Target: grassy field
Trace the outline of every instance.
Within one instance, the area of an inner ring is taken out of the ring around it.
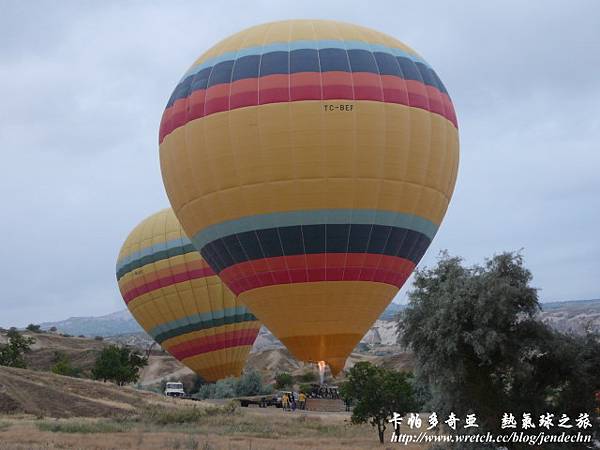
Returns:
[[[5,416],[0,419],[0,449],[133,449],[137,448],[150,449],[256,450],[342,449],[347,450],[383,449],[397,447],[398,444],[379,445],[375,430],[367,425],[358,426],[349,424],[349,416],[345,413],[284,412],[278,409],[238,408],[232,405],[167,408],[157,405],[148,407],[135,414],[96,419],[88,418],[38,419],[30,416]],[[402,446],[410,450],[424,448],[416,446]]]

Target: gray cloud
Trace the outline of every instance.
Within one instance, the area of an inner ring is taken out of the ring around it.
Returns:
[[[220,39],[247,26],[278,19],[308,17],[336,19],[363,24],[394,35],[415,48],[433,65],[450,91],[458,113],[461,136],[461,164],[456,191],[445,221],[422,264],[433,264],[439,250],[445,248],[472,263],[497,252],[522,248],[543,300],[599,297],[600,243],[596,230],[600,221],[600,155],[598,141],[600,134],[600,4],[592,1],[474,2],[422,2],[414,6],[394,1],[362,2],[228,2],[224,4],[200,2],[8,2],[4,2],[0,23],[0,133],[3,169],[0,181],[4,211],[0,223],[2,288],[0,326],[19,325],[70,316],[108,313],[123,306],[114,278],[115,257],[125,236],[140,219],[168,204],[162,185],[157,154],[157,131],[164,104],[181,75],[197,56]]]

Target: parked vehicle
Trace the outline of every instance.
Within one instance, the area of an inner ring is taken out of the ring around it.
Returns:
[[[174,397],[185,397],[186,395],[185,390],[184,392],[183,384],[180,382],[167,382],[165,388],[164,394],[167,396]]]

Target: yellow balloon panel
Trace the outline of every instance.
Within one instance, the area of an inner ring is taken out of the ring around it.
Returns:
[[[219,279],[191,244],[171,209],[166,209],[147,218],[132,231],[122,247],[117,263],[117,278],[122,295],[131,313],[145,330],[166,350],[200,375],[207,381],[213,381],[228,376],[239,376],[243,368],[249,351],[257,335],[260,325],[253,315],[238,301],[234,295]]]
[[[458,170],[459,150],[457,119],[448,92],[434,70],[421,56],[398,40],[377,31],[350,24],[320,20],[279,21],[250,28],[222,41],[197,59],[174,90],[163,115],[159,135],[161,168],[165,187],[174,211],[195,247],[224,282],[300,360],[326,360],[337,372],[352,349],[407,279],[436,234],[452,196]]]

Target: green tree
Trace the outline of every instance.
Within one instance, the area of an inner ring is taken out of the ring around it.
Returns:
[[[236,388],[236,396],[250,396],[266,394],[270,393],[270,386],[265,386],[261,377],[259,373],[254,370],[250,370],[242,375],[239,379]]]
[[[41,333],[42,331],[40,327],[40,325],[33,324],[29,324],[26,328],[26,330],[36,333]]]
[[[475,413],[479,424],[478,434],[484,431],[500,432],[502,414],[509,412],[519,419],[525,411],[536,417],[561,406],[560,413],[575,412],[573,405],[583,408],[593,404],[593,390],[598,388],[597,370],[600,366],[599,345],[596,337],[579,338],[562,335],[535,319],[539,309],[537,290],[530,285],[532,274],[524,267],[522,256],[517,253],[502,253],[491,258],[481,265],[466,268],[460,259],[443,253],[435,267],[416,271],[413,290],[409,294],[409,303],[400,320],[399,327],[403,344],[411,348],[416,358],[415,372],[421,396],[429,399],[428,408],[443,416],[453,412],[459,417]],[[507,448],[523,448],[516,444],[509,444]]]
[[[291,374],[285,372],[281,372],[276,375],[275,380],[275,387],[278,389],[283,389],[287,387],[291,387],[293,385],[294,381],[294,380]]]
[[[35,344],[35,339],[33,338],[21,335],[15,328],[11,328],[7,333],[8,342],[4,345],[0,345],[0,365],[19,368],[26,368],[27,365],[24,356],[27,353],[31,351],[31,345]]]
[[[308,371],[303,372],[302,374],[298,376],[298,381],[304,383],[308,383],[315,382],[319,379],[318,374],[313,371],[308,370]]]
[[[380,443],[384,443],[384,434],[388,421],[397,413],[402,416],[409,412],[416,412],[419,406],[415,400],[410,379],[411,375],[405,372],[400,372],[379,367],[364,361],[358,363],[349,371],[348,380],[341,385],[340,394],[344,401],[351,402],[354,406],[351,420],[353,424],[368,423],[377,428]]]
[[[66,354],[62,352],[56,351],[54,355],[54,364],[51,370],[55,374],[73,377],[79,377],[81,374],[81,369],[72,366],[70,359]]]
[[[121,386],[127,383],[135,383],[139,378],[139,369],[147,365],[147,359],[135,351],[133,351],[127,347],[120,347],[116,345],[110,345],[102,350],[95,363],[92,373],[94,379],[106,381],[111,381]]]

